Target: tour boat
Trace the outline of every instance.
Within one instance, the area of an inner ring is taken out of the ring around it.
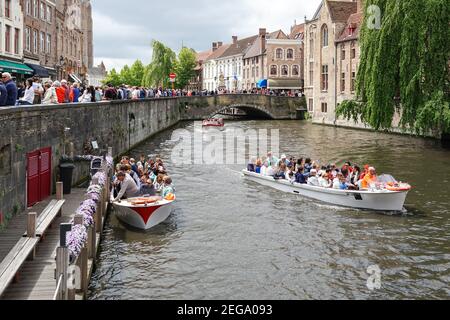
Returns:
[[[400,212],[404,210],[404,204],[411,187],[405,184],[397,188],[393,188],[378,190],[366,190],[362,191],[342,190],[330,189],[306,185],[302,184],[292,183],[286,180],[275,180],[273,177],[265,176],[244,170],[243,175],[249,180],[260,184],[269,187],[285,192],[302,196],[330,204],[345,207],[378,211],[393,212],[391,211]]]
[[[132,227],[143,230],[148,230],[158,225],[166,220],[170,215],[173,209],[173,204],[176,199],[174,195],[173,199],[168,200],[161,197],[144,197],[132,198],[113,202],[117,218],[126,224]]]
[[[223,127],[224,125],[224,119],[207,119],[203,121],[203,127]]]

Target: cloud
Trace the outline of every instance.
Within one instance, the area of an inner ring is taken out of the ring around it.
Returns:
[[[239,0],[217,1],[199,0],[143,1],[101,0],[92,0],[93,10],[95,59],[97,63],[103,60],[108,69],[115,67],[120,69],[125,64],[131,63],[138,58],[146,63],[150,63],[151,53],[151,42],[153,38],[163,42],[177,52],[183,44],[196,50],[201,51],[209,49],[212,42],[217,41],[230,42],[233,35],[239,36],[240,38],[257,34],[259,28],[264,27],[271,31],[281,29],[288,33],[295,19],[298,23],[303,22],[305,15],[310,18],[322,0],[277,0]]]

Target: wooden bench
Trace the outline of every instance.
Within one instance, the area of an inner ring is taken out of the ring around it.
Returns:
[[[40,240],[40,238],[36,236],[36,213],[29,213],[28,218],[27,237],[20,238],[18,242],[0,264],[0,298],[5,290],[14,279],[17,281],[20,268],[27,259],[33,260],[35,256],[35,249]]]

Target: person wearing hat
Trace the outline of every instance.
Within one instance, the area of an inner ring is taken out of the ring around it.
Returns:
[[[378,178],[376,173],[376,169],[373,167],[369,167],[368,172],[362,180],[361,187],[363,189],[369,189],[370,186],[377,183],[378,182]]]
[[[317,171],[316,169],[312,169],[310,172],[310,175],[308,179],[308,184],[309,186],[320,187],[320,185],[319,181],[317,177]]]

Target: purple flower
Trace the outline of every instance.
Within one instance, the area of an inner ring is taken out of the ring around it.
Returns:
[[[87,230],[85,226],[83,225],[75,225],[72,227],[72,231],[66,234],[66,240],[67,246],[69,250],[70,255],[73,260],[77,258],[79,255],[83,246],[87,240]]]

